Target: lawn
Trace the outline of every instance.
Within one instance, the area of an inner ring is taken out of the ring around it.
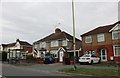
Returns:
[[[110,66],[115,67],[120,67],[120,63],[110,62],[102,62],[99,64],[93,64],[93,66],[103,66],[112,67]]]
[[[69,73],[73,75],[89,75],[102,76],[111,76],[120,77],[119,73],[120,74],[119,72],[120,70],[110,69],[100,69],[86,68],[78,68],[75,70],[72,68],[66,68],[58,70],[61,72]]]

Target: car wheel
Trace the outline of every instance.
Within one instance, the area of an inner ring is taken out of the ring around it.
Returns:
[[[92,65],[93,64],[93,60],[90,60],[92,61],[88,64]]]
[[[80,62],[80,65],[84,64]]]
[[[101,61],[100,59],[98,62],[98,65]]]

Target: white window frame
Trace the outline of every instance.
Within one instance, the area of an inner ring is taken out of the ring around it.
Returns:
[[[97,34],[97,41],[100,42],[104,42],[105,40],[105,35],[103,34]]]
[[[92,43],[92,36],[86,36],[85,39],[85,43]]]
[[[40,48],[46,48],[46,42],[40,42]]]
[[[62,46],[67,46],[67,40],[63,40],[62,42]]]
[[[51,47],[57,47],[58,45],[58,40],[55,40],[51,41]]]
[[[39,46],[36,44],[35,43],[34,48],[37,48]]]
[[[117,31],[112,31],[112,39],[115,40],[120,39],[120,30],[115,30]]]
[[[39,51],[39,57],[44,58],[45,56],[45,51]]]
[[[58,58],[58,50],[52,50],[51,49],[50,54],[55,55],[57,55],[53,58]]]
[[[115,56],[120,56],[120,52],[119,54],[120,50],[120,49],[117,49],[120,48],[120,44],[118,45],[113,45],[114,55]],[[117,54],[116,52],[117,50]],[[116,48],[116,47],[117,47],[118,48]]]

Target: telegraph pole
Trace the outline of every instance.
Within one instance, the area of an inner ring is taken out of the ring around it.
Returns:
[[[75,40],[75,25],[74,12],[74,1],[72,0],[72,11],[73,23],[73,40],[74,52],[74,70],[76,70],[76,53]]]

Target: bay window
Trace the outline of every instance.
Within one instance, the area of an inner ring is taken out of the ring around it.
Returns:
[[[56,50],[51,50],[50,53],[50,55],[51,53],[54,58],[58,58],[58,51]]]

